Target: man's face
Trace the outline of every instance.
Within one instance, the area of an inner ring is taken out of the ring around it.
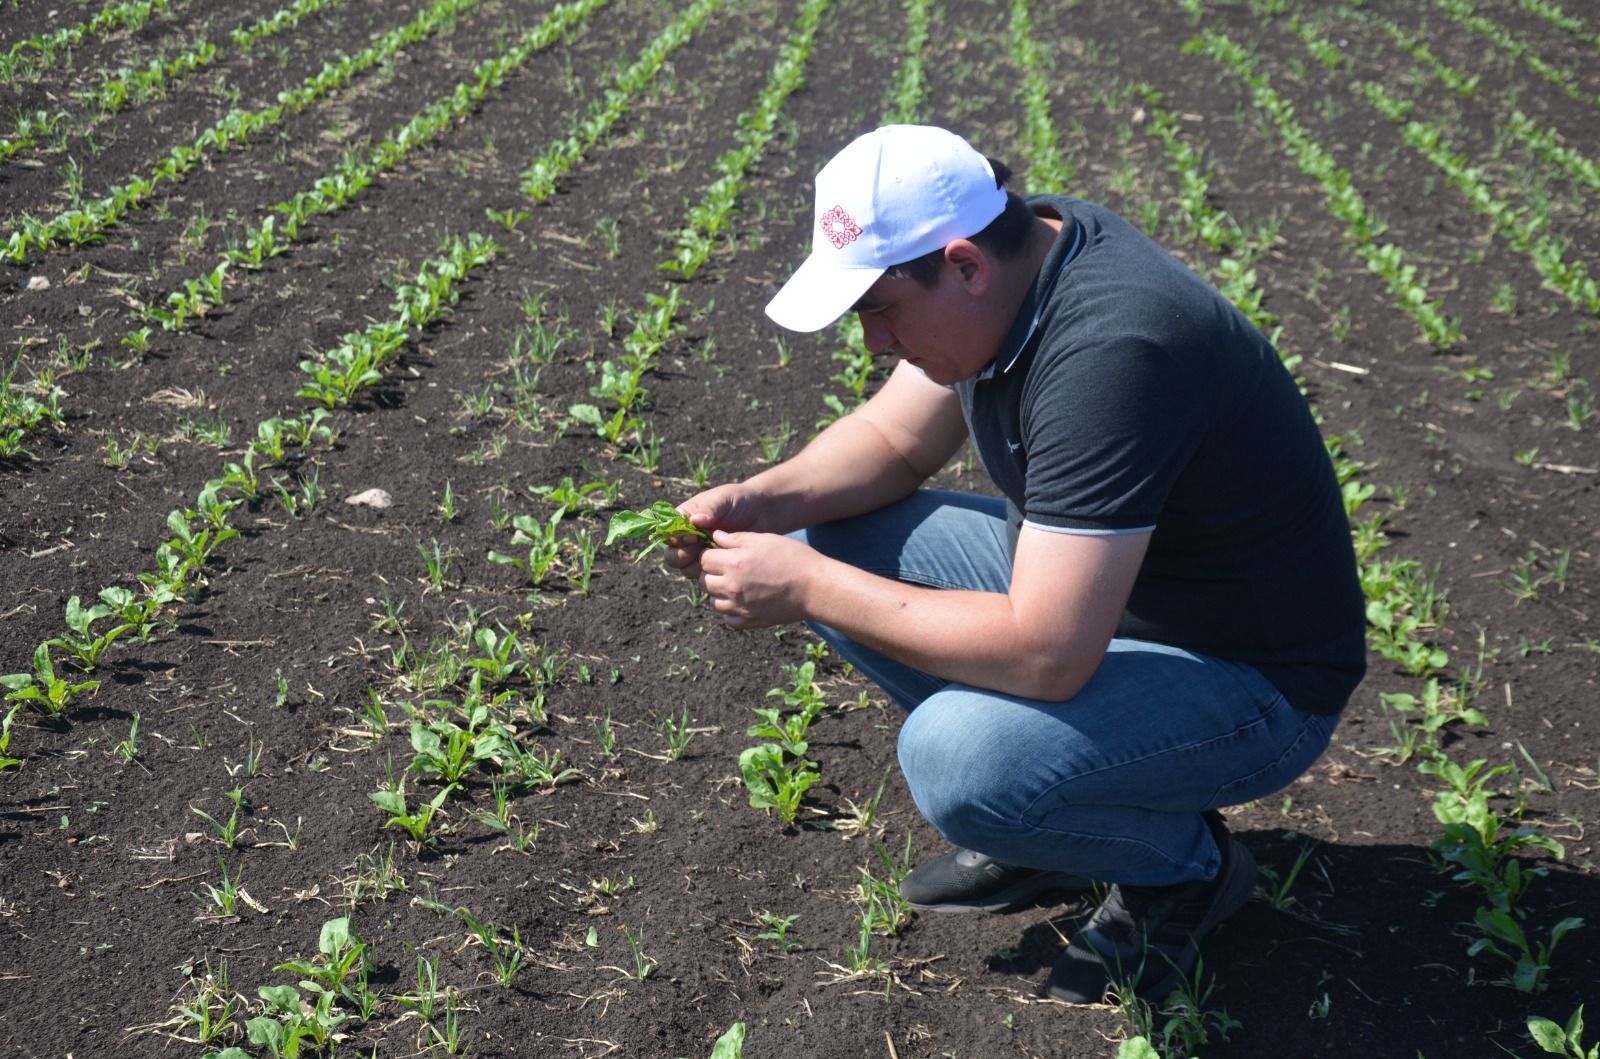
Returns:
[[[947,261],[940,270],[938,284],[930,289],[909,278],[881,277],[853,307],[862,323],[866,348],[875,355],[890,352],[919,368],[932,380],[944,385],[960,381],[978,373],[995,355],[984,338],[975,331],[972,299],[955,276],[955,267]]]

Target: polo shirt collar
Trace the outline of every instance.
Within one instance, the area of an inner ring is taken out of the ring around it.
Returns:
[[[1008,371],[1014,366],[1037,332],[1046,305],[1060,276],[1082,248],[1085,236],[1083,225],[1066,209],[1051,203],[1063,219],[1062,229],[1040,269],[1001,346],[1001,351],[975,378],[980,381]]]

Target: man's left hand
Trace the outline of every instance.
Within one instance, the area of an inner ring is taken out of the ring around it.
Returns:
[[[708,549],[700,556],[702,586],[711,598],[712,607],[730,627],[744,629],[757,629],[799,621],[807,618],[804,602],[806,587],[823,559],[810,547],[781,534],[716,531],[713,535],[716,548]]]

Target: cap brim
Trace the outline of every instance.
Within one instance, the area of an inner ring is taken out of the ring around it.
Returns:
[[[841,268],[812,253],[764,308],[766,314],[783,328],[799,332],[813,332],[823,329],[846,313],[886,270],[881,268]]]

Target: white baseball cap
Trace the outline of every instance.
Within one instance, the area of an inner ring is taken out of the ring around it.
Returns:
[[[939,127],[889,124],[857,138],[817,172],[812,252],[764,309],[769,317],[788,330],[817,332],[845,313],[887,269],[937,250],[957,239],[972,237],[1002,213],[1008,198],[986,158],[959,136]]]

